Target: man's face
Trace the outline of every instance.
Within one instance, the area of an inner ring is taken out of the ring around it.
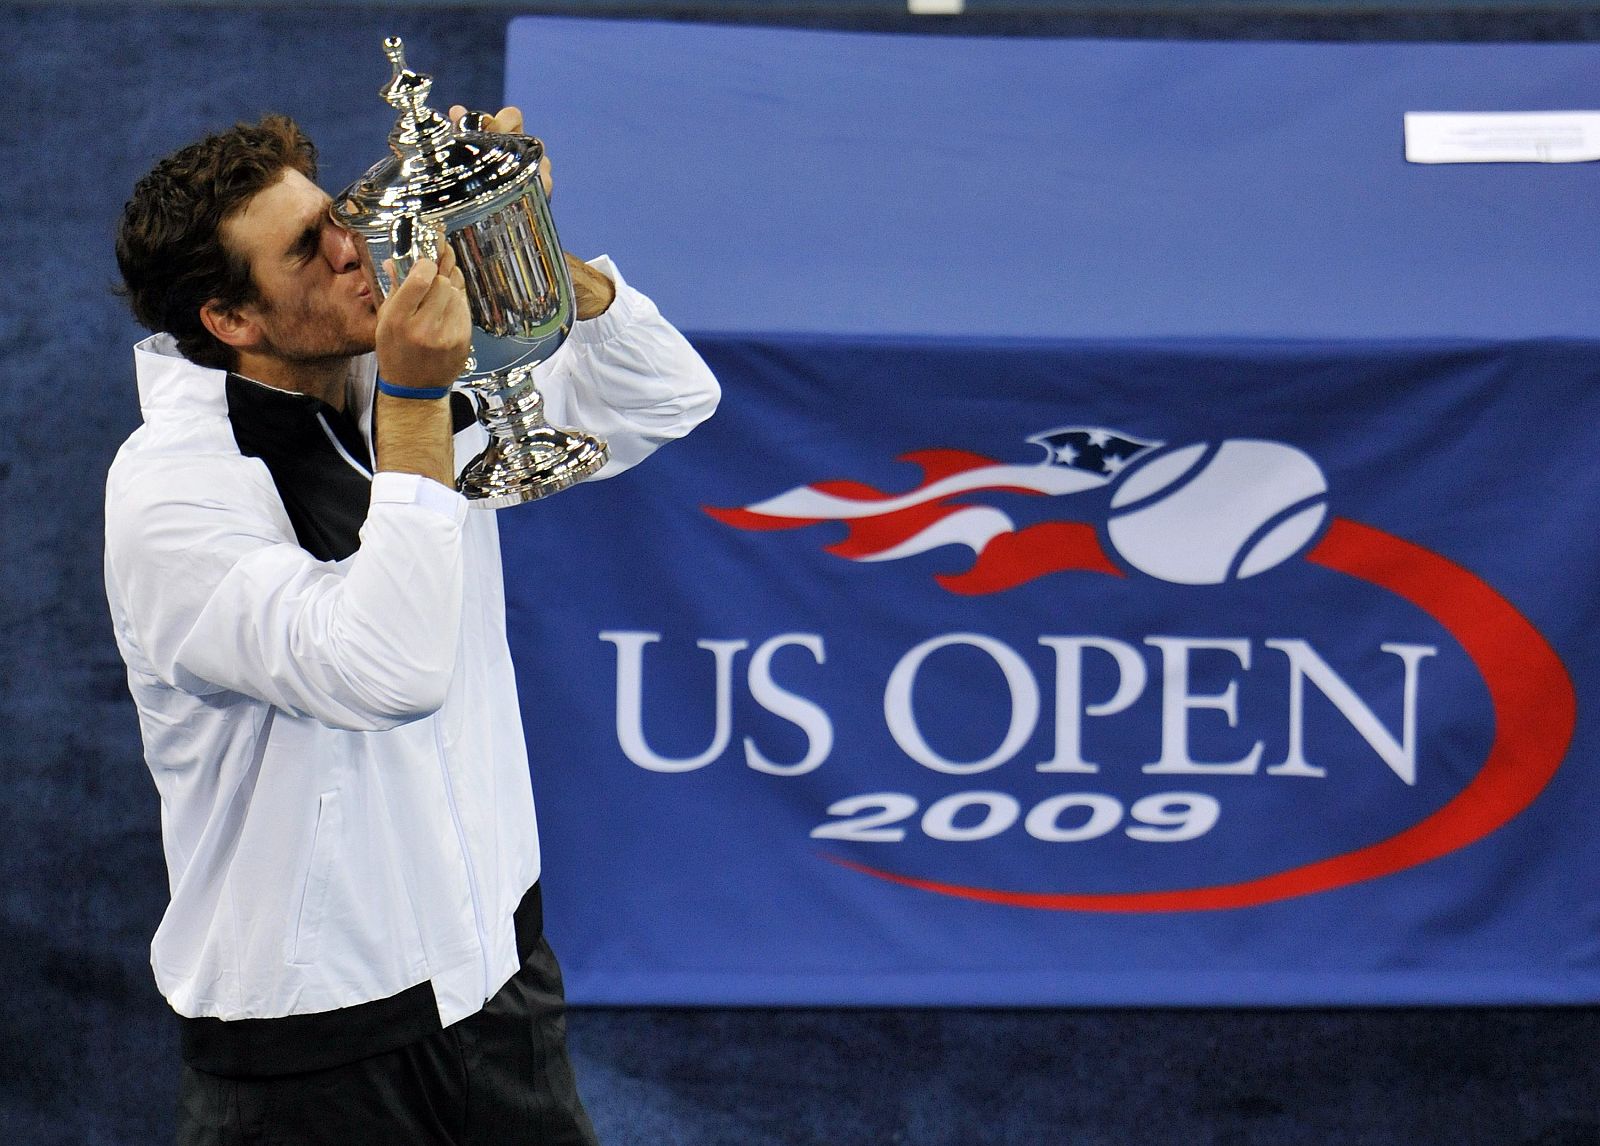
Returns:
[[[376,301],[369,278],[363,271],[358,238],[333,222],[329,214],[330,198],[298,171],[286,168],[278,180],[257,194],[221,224],[221,239],[228,250],[247,261],[260,298],[239,311],[258,325],[262,338],[252,351],[290,363],[319,363],[372,351],[375,343]]]

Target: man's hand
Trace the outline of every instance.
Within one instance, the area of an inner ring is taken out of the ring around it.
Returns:
[[[397,288],[379,306],[375,341],[380,374],[396,386],[427,388],[449,386],[461,372],[471,348],[472,327],[464,277],[457,265],[453,249],[441,239],[439,260],[424,259],[417,261]]]
[[[578,320],[589,319],[605,312],[615,298],[616,290],[614,282],[603,273],[569,253],[564,253],[574,290],[574,296]]]
[[[605,275],[567,252],[566,259],[573,286],[578,320],[591,319],[605,312],[615,297],[615,284]],[[508,106],[483,120],[479,130],[508,134],[521,134],[524,126],[523,114],[514,106]],[[540,161],[540,175],[547,199],[554,193],[549,155],[545,152]],[[453,105],[449,110],[450,121],[459,127],[468,110],[462,105]]]
[[[379,307],[376,346],[380,376],[392,386],[430,389],[450,386],[461,372],[471,348],[471,321],[464,280],[451,247],[441,239],[439,260],[420,259]],[[397,397],[379,392],[377,396],[375,439],[377,469],[419,474],[452,488],[454,478],[453,449],[448,398]],[[387,267],[392,282],[395,269],[391,261]]]

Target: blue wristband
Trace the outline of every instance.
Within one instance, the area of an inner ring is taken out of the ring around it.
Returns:
[[[382,393],[392,397],[419,400],[435,400],[446,397],[452,391],[450,386],[429,388],[419,387],[405,387],[394,385],[379,377],[377,381],[377,389]]]

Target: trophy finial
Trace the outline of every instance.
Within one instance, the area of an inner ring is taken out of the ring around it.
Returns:
[[[383,41],[383,49],[392,66],[393,72],[390,80],[380,92],[385,101],[398,110],[420,112],[432,86],[432,77],[411,71],[406,64],[403,41],[398,37],[390,36]]]

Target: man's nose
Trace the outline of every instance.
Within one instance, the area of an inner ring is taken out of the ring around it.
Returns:
[[[360,257],[357,245],[359,238],[347,228],[329,220],[323,230],[322,244],[323,254],[329,264],[336,273],[345,273],[360,268]]]

